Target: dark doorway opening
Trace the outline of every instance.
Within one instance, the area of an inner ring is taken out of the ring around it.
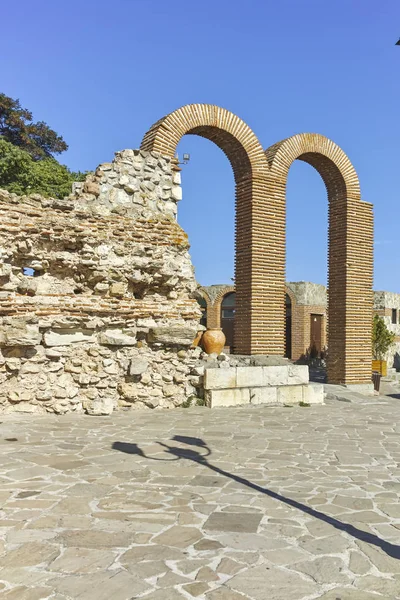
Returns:
[[[285,296],[285,357],[291,359],[292,357],[292,305],[290,297],[287,293]]]
[[[225,295],[222,300],[221,305],[221,326],[226,338],[226,346],[230,348],[230,350],[233,354],[234,348],[234,328],[235,306],[235,292],[232,292]]]
[[[207,304],[206,300],[202,297],[201,296],[197,296],[197,301],[201,309],[202,315],[200,321],[200,325],[207,327]]]
[[[311,314],[310,333],[310,347],[312,352],[316,354],[316,357],[320,357],[322,350],[322,321],[323,315],[317,314]]]

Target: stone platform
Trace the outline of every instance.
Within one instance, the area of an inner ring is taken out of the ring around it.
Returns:
[[[206,368],[204,375],[204,385],[206,404],[211,408],[223,406],[230,406],[252,404],[270,404],[291,405],[303,403],[308,404],[322,404],[324,397],[323,386],[319,384],[309,384],[309,366],[288,363],[279,365],[257,366],[242,366],[222,368]]]

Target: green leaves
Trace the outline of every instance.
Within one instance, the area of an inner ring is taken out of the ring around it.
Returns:
[[[21,107],[19,100],[15,100],[9,97],[4,94],[0,94],[0,136],[5,140],[29,153],[33,160],[40,160],[51,157],[55,154],[59,154],[68,149],[68,146],[61,136],[60,136],[45,123],[41,121],[36,123],[32,121],[33,116],[31,112]]]
[[[374,359],[379,360],[384,360],[385,356],[389,349],[393,345],[395,338],[395,333],[389,331],[382,317],[375,315],[373,320],[372,341],[372,351]]]
[[[37,193],[47,197],[63,198],[71,193],[72,183],[86,179],[87,173],[72,173],[66,166],[59,164],[53,155],[62,153],[69,148],[66,142],[43,121],[33,122],[33,116],[31,112],[21,107],[19,100],[12,99],[4,94],[0,94],[0,187],[20,195],[24,194]]]
[[[73,181],[80,181],[85,179],[86,173],[73,173],[65,166],[60,164],[53,158],[45,158],[36,162],[29,153],[16,146],[0,137],[0,187],[20,195],[34,193],[38,193],[46,197],[64,198],[70,194]]]

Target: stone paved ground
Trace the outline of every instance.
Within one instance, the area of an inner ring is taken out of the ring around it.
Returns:
[[[1,471],[0,504],[0,598],[6,600],[129,600],[139,598],[158,600],[206,599],[211,600],[339,600],[400,599],[400,439],[400,399],[374,398],[354,403],[331,401],[322,407],[207,409],[120,413],[110,417],[9,415],[0,419]]]

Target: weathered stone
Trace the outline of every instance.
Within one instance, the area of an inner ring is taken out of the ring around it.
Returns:
[[[227,406],[232,406],[250,404],[250,390],[247,388],[237,388],[235,389],[215,389],[206,391],[207,405],[212,408]]]
[[[62,555],[50,564],[49,569],[52,571],[59,571],[63,573],[89,573],[107,569],[114,561],[114,556],[110,551],[77,547],[79,548],[66,548]]]
[[[142,375],[148,369],[149,365],[148,361],[145,360],[140,358],[133,358],[130,363],[129,366],[129,373],[131,376]]]
[[[136,336],[136,330],[134,329],[130,330],[126,329],[108,329],[98,334],[98,342],[101,344],[113,346],[135,346],[137,341]]]
[[[340,558],[325,556],[324,557],[318,558],[312,561],[303,561],[292,566],[293,569],[302,572],[309,576],[315,581],[319,583],[350,583],[351,579],[346,573],[346,565]]]
[[[120,297],[124,296],[127,292],[128,287],[127,283],[121,282],[117,282],[110,285],[110,295],[113,296]]]
[[[256,532],[261,520],[261,514],[245,513],[235,513],[213,512],[204,525],[205,531],[219,531],[242,532],[251,533]]]
[[[277,401],[277,388],[273,387],[260,387],[256,388],[250,389],[250,404],[275,404]]]
[[[221,369],[207,368],[204,374],[204,388],[208,390],[224,390],[227,388],[236,388],[236,368]]]
[[[367,573],[371,570],[371,564],[364,555],[359,552],[353,551],[350,554],[350,558],[349,569],[354,573],[358,574],[363,575]]]
[[[8,312],[22,316],[0,316],[0,346],[7,350],[7,359],[0,355],[0,369],[4,369],[5,379],[0,375],[0,410],[4,412],[22,411],[63,413],[73,411],[100,414],[110,413],[113,407],[127,407],[118,387],[130,377],[144,377],[138,384],[148,387],[137,407],[153,406],[174,407],[184,402],[194,391],[187,379],[197,354],[189,348],[199,328],[200,309],[192,294],[197,287],[188,250],[188,239],[175,220],[177,204],[181,191],[167,158],[142,151],[128,150],[116,153],[113,162],[101,165],[82,182],[76,183],[68,199],[60,200],[31,195],[20,198],[5,191],[0,191],[2,222],[0,257],[0,294],[3,315]],[[171,367],[171,360],[176,359],[176,346],[187,348],[186,355]],[[161,382],[151,377],[153,373],[175,388],[166,387],[163,397]],[[134,345],[141,349],[140,360],[129,351]],[[21,264],[36,271],[32,274],[21,272]],[[65,374],[71,375],[71,382],[58,382]],[[112,362],[103,365],[101,358],[113,358]],[[18,203],[18,221],[14,216]],[[80,362],[72,360],[77,354]]]
[[[133,400],[137,399],[138,395],[138,389],[136,384],[132,383],[121,383],[119,386],[119,390],[123,398],[127,400]]]
[[[298,404],[303,401],[303,386],[299,385],[289,385],[285,386],[283,385],[278,387],[277,388],[277,394],[278,402],[282,404]]]
[[[283,570],[276,567],[270,567],[266,565],[262,565],[251,568],[246,571],[235,576],[227,582],[227,586],[231,589],[244,594],[248,594],[255,600],[289,600],[299,600],[299,598],[315,595],[318,590],[317,584],[311,580],[307,581],[297,574],[291,571]]]
[[[47,583],[65,597],[77,599],[94,600],[130,600],[133,596],[141,595],[152,587],[141,579],[125,571],[100,571],[92,574],[76,575],[68,575],[62,578],[50,579]]]
[[[93,415],[109,415],[113,413],[114,407],[114,403],[112,397],[104,398],[97,398],[91,399],[86,397],[82,399],[82,404],[83,408],[88,414]]]
[[[277,356],[259,355],[255,355],[250,358],[250,365],[255,366],[264,366],[268,367],[273,366],[288,366],[288,359],[281,357]]]
[[[57,539],[63,544],[68,547],[81,548],[105,548],[124,547],[130,544],[133,538],[132,534],[123,532],[115,532],[111,533],[106,531],[97,531],[93,530],[89,531],[65,531],[60,534]]]
[[[39,332],[39,328],[37,324],[28,323],[25,319],[14,318],[9,324],[0,325],[0,347],[21,346],[34,346],[40,343],[41,339],[41,335]]]
[[[50,347],[55,346],[66,346],[75,343],[83,342],[88,343],[95,343],[95,338],[92,330],[67,329],[63,330],[58,330],[45,332],[44,337],[44,341],[45,345]]]
[[[98,184],[94,182],[88,181],[87,180],[84,184],[83,188],[85,192],[97,196],[100,194],[100,188]]]
[[[37,542],[31,542],[23,545],[16,549],[12,550],[5,556],[1,558],[2,567],[12,566],[13,567],[25,567],[37,565],[45,562],[49,562],[56,558],[60,552],[58,548],[48,543],[44,544]]]
[[[198,540],[202,538],[202,533],[197,528],[174,526],[154,538],[154,541],[159,544],[180,548],[186,548],[197,542]]]
[[[156,342],[174,346],[178,346],[182,345],[187,346],[191,345],[197,333],[197,327],[193,328],[185,326],[173,326],[169,327],[159,327],[150,329],[149,336],[149,341],[153,343]]]
[[[237,387],[246,387],[251,388],[264,386],[264,376],[262,367],[237,367],[236,372],[236,383]]]

